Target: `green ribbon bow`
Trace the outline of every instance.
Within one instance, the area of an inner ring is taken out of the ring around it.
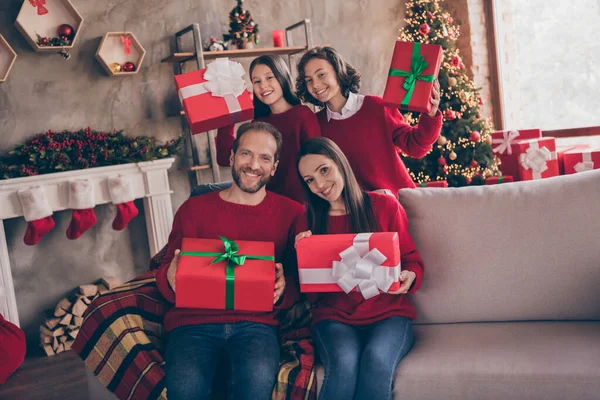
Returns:
[[[225,253],[213,252],[199,252],[185,251],[180,253],[180,256],[189,256],[212,257],[216,257],[211,261],[210,265],[227,260],[226,271],[226,291],[225,308],[228,310],[234,310],[235,267],[243,265],[247,259],[260,260],[266,260],[275,261],[274,256],[262,256],[241,254],[237,254],[239,247],[235,241],[219,236],[219,238],[223,241]]]
[[[428,65],[423,56],[420,55],[421,43],[415,41],[413,48],[410,72],[392,68],[389,72],[389,76],[406,77],[405,81],[402,87],[407,91],[401,103],[401,108],[406,108],[411,100],[416,84],[417,80],[428,82],[432,82],[436,79],[434,75],[421,75]]]

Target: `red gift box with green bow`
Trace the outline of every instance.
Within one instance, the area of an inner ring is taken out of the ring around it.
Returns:
[[[427,113],[431,112],[431,95],[434,82],[438,75],[443,55],[441,46],[437,45],[397,41],[395,47],[383,97],[384,103],[390,107],[399,108],[403,110]]]
[[[201,239],[183,238],[176,276],[176,308],[193,308],[250,311],[272,311],[273,307],[275,275],[274,246],[273,242],[243,241],[235,241],[220,237],[220,239]]]

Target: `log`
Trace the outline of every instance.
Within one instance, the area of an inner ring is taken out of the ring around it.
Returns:
[[[51,356],[55,355],[55,353],[52,348],[52,346],[46,344],[42,346],[47,356]]]
[[[42,348],[44,344],[52,344],[53,340],[53,337],[40,333],[40,343],[42,344]]]
[[[67,314],[67,311],[65,310],[57,304],[56,308],[55,306],[54,316],[57,317],[61,317]]]
[[[65,329],[62,325],[53,330],[52,331],[47,328],[43,325],[41,325],[40,328],[40,332],[48,336],[55,337],[59,337],[65,334]]]
[[[73,315],[69,313],[68,313],[60,320],[60,324],[63,325],[67,326],[70,324],[73,317]]]
[[[71,350],[72,346],[74,342],[74,340],[67,340],[64,344],[66,352],[67,351]]]
[[[72,304],[72,302],[67,298],[63,298],[57,305],[57,307],[59,307],[66,311],[70,311]]]
[[[45,325],[51,330],[52,330],[57,327],[59,323],[61,320],[62,319],[57,317],[55,318],[49,318],[45,320]]]
[[[87,308],[87,305],[80,299],[77,300],[73,306],[72,311],[73,315],[81,317]]]
[[[83,317],[78,316],[74,316],[73,320],[73,324],[76,326],[81,327],[83,322]]]
[[[83,285],[79,286],[79,290],[81,294],[87,297],[93,297],[98,291],[98,287],[95,285],[92,284],[88,285]]]
[[[115,277],[111,276],[106,276],[101,279],[100,283],[110,290],[111,290],[117,287],[121,284]]]
[[[69,332],[69,335],[74,339],[76,339],[77,335],[78,335],[79,329],[75,330],[73,330]]]

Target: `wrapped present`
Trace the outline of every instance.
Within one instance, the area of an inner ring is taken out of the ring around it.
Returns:
[[[571,151],[576,150],[582,150],[589,149],[591,146],[588,144],[567,144],[569,145],[564,144],[562,145],[558,143],[556,145],[557,158],[559,165],[559,175],[565,175],[564,158],[564,154]]]
[[[234,241],[221,237],[220,240],[184,238],[176,274],[176,307],[249,311],[272,311],[273,303],[275,276],[274,247],[273,242],[243,241]]]
[[[503,175],[511,176],[516,180],[520,180],[519,169],[519,149],[518,145],[519,141],[527,139],[534,139],[541,138],[542,134],[540,129],[526,129],[523,130],[497,131],[492,133],[492,139],[493,151],[500,159],[501,163],[499,167]]]
[[[492,176],[494,177],[490,177],[486,178],[485,183],[487,185],[492,185],[506,183],[513,182],[514,180],[512,176]]]
[[[226,58],[220,58],[209,64],[205,69],[174,76],[178,91],[179,97],[185,111],[187,121],[193,134],[205,132],[239,122],[253,119],[254,115],[253,103],[243,78],[245,71],[241,64],[231,61]]]
[[[571,174],[596,169],[600,169],[600,148],[593,148],[589,149],[577,149],[568,151],[564,153],[564,166],[565,174]]]
[[[543,138],[519,141],[519,173],[521,180],[535,180],[559,175],[559,170],[556,152],[555,138],[547,137],[549,138]]]
[[[419,187],[430,187],[447,188],[448,186],[448,184],[446,180],[438,180],[440,181],[435,181],[421,182],[419,185]]]
[[[301,292],[349,292],[355,290],[360,291],[366,299],[376,296],[381,292],[397,290],[400,286],[400,254],[398,238],[398,234],[394,232],[348,234],[334,235],[313,235],[298,242],[296,247],[298,260],[298,267]]]
[[[385,104],[391,107],[409,111],[427,113],[431,112],[431,95],[434,82],[438,75],[443,55],[442,48],[438,45],[396,41],[383,98]]]

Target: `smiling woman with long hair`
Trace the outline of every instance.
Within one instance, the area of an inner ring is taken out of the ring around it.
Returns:
[[[267,189],[302,203],[302,189],[295,170],[294,160],[301,144],[310,138],[320,136],[320,129],[315,115],[307,106],[301,105],[299,100],[295,93],[291,74],[283,58],[277,55],[264,55],[253,60],[249,69],[254,95],[253,102],[255,111],[254,119],[258,121],[267,122],[276,127],[281,133],[283,137],[282,151],[278,168],[276,173],[269,183]],[[229,160],[234,140],[234,125],[219,129],[216,139],[218,165],[225,167],[230,166]],[[231,182],[220,185],[199,186],[191,195],[201,194],[214,189],[227,188]]]
[[[394,197],[361,190],[347,159],[338,146],[329,139],[320,137],[311,139],[302,144],[297,161],[297,166],[306,200],[306,227],[299,227],[296,242],[314,234],[338,234],[376,232],[398,232],[402,271],[400,276],[401,286],[397,291],[382,293],[367,300],[360,292],[341,293],[307,294],[308,299],[313,303],[313,336],[318,355],[325,368],[324,380],[319,395],[319,400],[344,399],[390,399],[395,368],[410,349],[414,340],[410,321],[416,317],[415,311],[407,295],[417,290],[421,283],[423,272],[423,262],[408,231],[407,217],[404,210]]]

